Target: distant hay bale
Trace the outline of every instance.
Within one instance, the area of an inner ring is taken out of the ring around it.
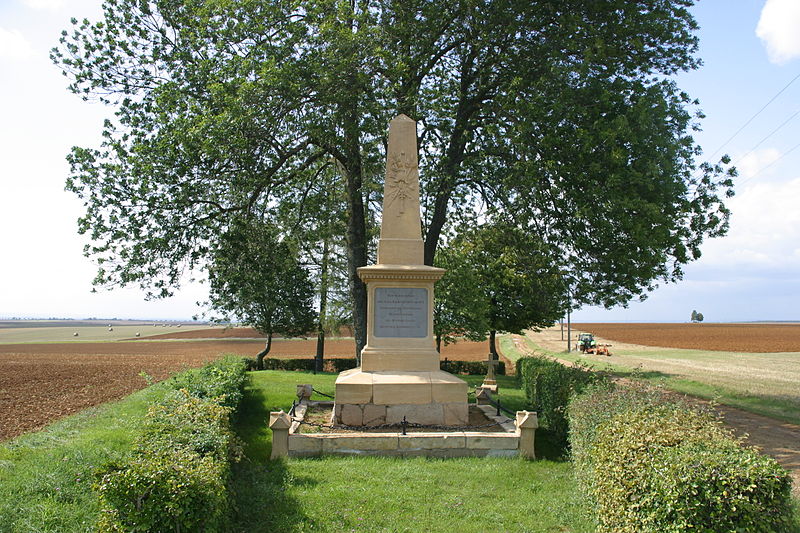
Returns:
[[[136,337],[140,337],[140,333],[138,332],[136,332],[135,335]]]
[[[74,332],[73,335],[75,337],[79,336],[78,332]]]
[[[113,331],[113,327],[109,327],[108,330],[109,332]]]

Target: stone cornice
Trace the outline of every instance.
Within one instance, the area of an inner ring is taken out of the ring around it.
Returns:
[[[365,282],[381,280],[416,281],[436,281],[440,279],[446,271],[440,268],[423,265],[371,265],[373,266],[362,267],[358,269],[358,276]]]

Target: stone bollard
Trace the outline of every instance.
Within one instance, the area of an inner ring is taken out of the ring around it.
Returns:
[[[269,427],[272,431],[272,450],[270,459],[274,459],[284,457],[288,457],[288,449],[289,429],[291,425],[291,418],[282,410],[278,412],[270,412]]]
[[[534,447],[535,437],[535,432],[538,427],[538,417],[536,412],[526,411],[517,411],[516,416],[516,424],[517,430],[520,436],[519,447],[519,455],[528,459],[535,459],[535,451]]]
[[[296,395],[302,404],[303,400],[309,401],[311,397],[313,392],[313,388],[311,384],[297,384]]]
[[[491,405],[490,400],[491,402],[492,395],[490,389],[486,387],[479,387],[476,392],[476,399],[477,405]]]

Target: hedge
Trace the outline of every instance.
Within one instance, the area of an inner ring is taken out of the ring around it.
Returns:
[[[605,385],[592,387],[571,402],[569,409],[571,449],[580,487],[592,502],[600,532],[673,532],[692,531],[715,532],[781,532],[793,530],[790,494],[791,478],[773,459],[758,453],[755,449],[745,447],[711,414],[671,400],[656,390],[641,386],[630,389]]]
[[[228,491],[231,463],[240,459],[241,451],[231,427],[231,418],[241,401],[247,363],[242,358],[226,357],[200,369],[184,372],[166,382],[174,390],[149,409],[146,419],[129,458],[121,463],[108,465],[102,470],[97,485],[101,507],[98,530],[102,532],[184,532],[188,531],[209,532],[222,530],[229,507]]]
[[[316,361],[312,358],[264,358],[263,363],[265,370],[304,371],[314,371]],[[482,361],[441,360],[440,369],[454,374],[483,375],[487,374],[487,363]],[[323,371],[336,373],[355,368],[357,363],[355,358],[332,358],[323,360]],[[499,361],[495,372],[500,375],[505,375],[506,370],[504,362]],[[255,360],[248,360],[249,369],[255,369]]]
[[[605,378],[601,375],[590,371],[584,366],[580,365],[569,367],[551,359],[539,356],[521,358],[517,362],[516,372],[531,406],[538,414],[540,425],[550,431],[558,443],[564,446],[568,444],[568,431],[569,425],[566,414],[567,406],[571,397],[585,389],[589,385]]]

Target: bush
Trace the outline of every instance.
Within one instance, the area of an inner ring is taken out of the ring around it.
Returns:
[[[176,390],[186,390],[190,395],[200,398],[214,399],[217,403],[231,408],[238,406],[243,394],[243,386],[246,379],[247,362],[244,358],[227,355],[198,369],[185,371],[172,377],[167,383],[172,388]]]
[[[569,425],[566,413],[567,406],[572,396],[579,393],[591,384],[604,379],[600,374],[593,373],[584,366],[567,367],[553,360],[538,356],[521,358],[517,362],[517,373],[532,409],[537,411],[541,426],[549,430],[559,444],[566,446]]]
[[[137,449],[153,452],[178,448],[186,449],[202,456],[210,456],[217,460],[226,462],[236,459],[238,451],[236,440],[229,423],[231,408],[221,405],[216,402],[190,396],[186,390],[170,393],[160,402],[150,408],[141,433],[134,444]]]
[[[101,513],[98,528],[100,532],[177,532],[202,531],[209,532],[221,530],[228,503],[226,482],[228,477],[227,464],[180,447],[173,450],[142,454],[120,466],[110,466],[97,486],[100,493]]]
[[[488,367],[487,362],[483,361],[444,360],[440,362],[440,369],[453,374],[470,375],[486,375],[488,371]],[[505,363],[499,360],[496,369],[496,375],[506,375],[506,370]]]
[[[315,362],[313,358],[264,358],[263,363],[265,370],[302,371],[313,371],[315,367]],[[483,375],[487,374],[487,363],[482,361],[471,361],[448,360],[440,362],[440,369],[454,374]],[[323,361],[323,371],[337,373],[357,367],[356,358],[331,358]],[[497,374],[504,375],[506,370],[504,362],[500,361],[497,367]],[[254,360],[249,369],[255,369]]]
[[[586,387],[582,393],[572,398],[567,407],[568,433],[571,455],[579,485],[583,491],[587,492],[594,469],[593,459],[591,454],[599,427],[611,418],[624,411],[651,408],[670,402],[660,389],[634,381],[623,387],[618,387],[608,380],[603,380]]]
[[[593,502],[600,531],[611,532],[744,531],[763,532],[789,531],[790,519],[790,477],[774,460],[742,446],[714,416],[670,400],[657,390],[647,387],[619,388],[606,385],[592,387],[571,402],[569,409],[571,449],[579,485]]]
[[[150,408],[128,461],[108,466],[100,472],[100,480],[96,487],[100,496],[101,512],[98,528],[101,532],[134,531],[148,532],[185,531],[211,532],[221,530],[229,505],[227,490],[231,463],[241,456],[240,448],[231,428],[231,416],[238,408],[246,375],[246,363],[242,358],[226,357],[196,370],[187,371],[172,378],[168,383],[171,387],[181,387]]]

